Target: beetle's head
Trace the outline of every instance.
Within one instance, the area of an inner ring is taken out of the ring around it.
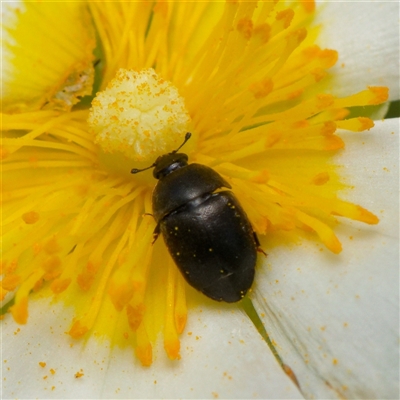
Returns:
[[[160,156],[157,159],[152,165],[146,168],[142,169],[137,169],[135,168],[131,170],[132,175],[154,167],[153,174],[154,178],[159,179],[163,178],[172,172],[187,165],[188,160],[188,156],[183,153],[177,153],[178,150],[188,141],[191,136],[191,132],[187,132],[185,136],[184,142],[175,150],[170,153]]]
[[[166,176],[172,172],[187,165],[188,160],[188,156],[183,153],[169,153],[158,157],[154,164],[153,176],[157,179],[160,179]]]

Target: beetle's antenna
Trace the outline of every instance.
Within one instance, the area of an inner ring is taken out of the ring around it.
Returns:
[[[174,154],[182,148],[185,143],[189,140],[192,134],[189,132],[187,132],[185,136],[184,142],[175,150],[170,153],[173,154]]]
[[[134,174],[147,170],[156,166],[156,165],[154,162],[153,164],[148,167],[147,167],[143,169],[139,169],[135,168],[131,170],[131,173]]]
[[[185,136],[184,142],[175,150],[168,154],[174,154],[182,148],[185,143],[189,140],[192,134],[189,132],[187,132]],[[151,165],[143,169],[139,169],[135,168],[131,170],[132,175],[133,174],[136,174],[143,171],[147,170],[156,166],[156,162]]]

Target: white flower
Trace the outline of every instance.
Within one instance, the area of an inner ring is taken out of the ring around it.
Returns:
[[[345,191],[341,197],[358,202],[361,198],[364,206],[379,216],[380,223],[371,227],[345,222],[336,229],[345,249],[340,255],[334,255],[305,237],[300,244],[289,246],[282,240],[283,235],[269,235],[263,244],[268,256],[262,268],[258,268],[252,300],[279,355],[294,373],[300,386],[300,391],[283,371],[245,313],[230,305],[217,305],[203,298],[200,304],[193,304],[189,325],[181,338],[181,360],[177,362],[160,357],[150,369],[143,368],[127,349],[110,349],[106,341],[103,348],[92,338],[86,343],[66,340],[64,320],[72,317],[72,311],[58,305],[50,309],[39,302],[30,304],[30,324],[18,327],[9,319],[2,322],[2,342],[3,398],[10,398],[303,398],[396,398],[398,394],[398,243],[398,137],[399,119],[379,122],[367,133],[344,133],[346,149],[337,160],[349,185],[356,188]],[[389,87],[392,100],[398,99],[398,44],[393,38],[397,37],[398,3],[327,3],[322,12],[324,46],[336,48],[340,55],[336,82],[331,88],[341,94],[353,93],[370,85],[385,85]],[[325,21],[329,29],[324,33]]]
[[[381,222],[376,226],[363,229],[356,223],[347,224],[338,230],[344,249],[340,255],[334,257],[321,247],[304,240],[300,246],[274,248],[266,262],[269,267],[258,273],[255,304],[271,337],[275,340],[280,355],[295,372],[305,398],[396,398],[398,391],[398,346],[399,296],[398,292],[399,264],[398,158],[397,151],[399,144],[399,119],[377,121],[375,127],[364,136],[357,134],[346,137],[346,150],[340,157],[339,164],[343,165],[349,182],[356,187],[346,192],[346,198],[353,199],[362,196],[365,200],[365,204],[379,216]],[[365,144],[360,149],[360,140]],[[365,156],[366,146],[369,154]]]

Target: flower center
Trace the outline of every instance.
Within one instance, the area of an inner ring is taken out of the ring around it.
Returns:
[[[40,291],[40,296],[51,296],[75,307],[76,315],[68,332],[75,339],[88,335],[112,338],[112,343],[133,346],[143,366],[152,364],[152,347],[162,331],[166,353],[170,359],[179,359],[179,337],[185,326],[187,313],[185,281],[173,263],[161,238],[152,245],[152,236],[156,224],[152,216],[151,187],[140,177],[151,172],[131,176],[129,170],[148,166],[160,155],[177,148],[188,129],[197,135],[185,148],[192,162],[208,165],[225,177],[247,214],[257,234],[268,234],[271,242],[275,231],[313,233],[334,253],[341,252],[341,245],[333,230],[339,216],[373,224],[379,222],[376,216],[359,206],[340,200],[336,193],[343,187],[330,160],[334,152],[344,147],[344,141],[334,134],[337,128],[358,132],[374,126],[368,118],[348,118],[347,108],[379,104],[387,99],[387,88],[373,87],[344,99],[323,93],[325,72],[336,62],[337,52],[313,46],[314,32],[306,37],[305,26],[309,26],[313,12],[307,2],[293,2],[293,9],[285,9],[285,2],[157,2],[136,2],[114,3],[90,2],[91,13],[103,42],[107,77],[113,75],[118,66],[133,66],[136,70],[120,70],[93,102],[91,110],[76,109],[66,113],[51,109],[40,109],[34,112],[3,115],[3,128],[7,135],[2,139],[3,173],[3,279],[0,284],[0,298],[8,303],[15,321],[24,325],[28,317],[28,299]],[[161,78],[151,69],[138,70],[153,64],[175,83],[185,98],[191,122],[182,97],[171,83]]]
[[[168,152],[182,140],[182,133],[186,131],[190,119],[184,103],[184,99],[179,94],[177,89],[169,82],[159,77],[153,69],[146,69],[139,71],[120,69],[104,91],[98,93],[92,104],[88,122],[95,135],[95,140],[105,153],[121,153],[130,159],[138,161],[153,160],[158,155]]]

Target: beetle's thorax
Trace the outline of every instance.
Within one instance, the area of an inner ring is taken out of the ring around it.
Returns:
[[[222,187],[231,188],[231,186],[214,170],[204,165],[193,163],[188,165],[176,168],[165,176],[161,177],[154,188],[152,201],[153,205],[153,214],[157,222],[167,215],[175,211],[180,207],[199,197],[209,194]]]
[[[153,176],[157,179],[161,179],[168,175],[174,171],[187,165],[188,163],[188,156],[183,153],[169,153],[158,157],[155,163],[155,167],[153,171]]]

